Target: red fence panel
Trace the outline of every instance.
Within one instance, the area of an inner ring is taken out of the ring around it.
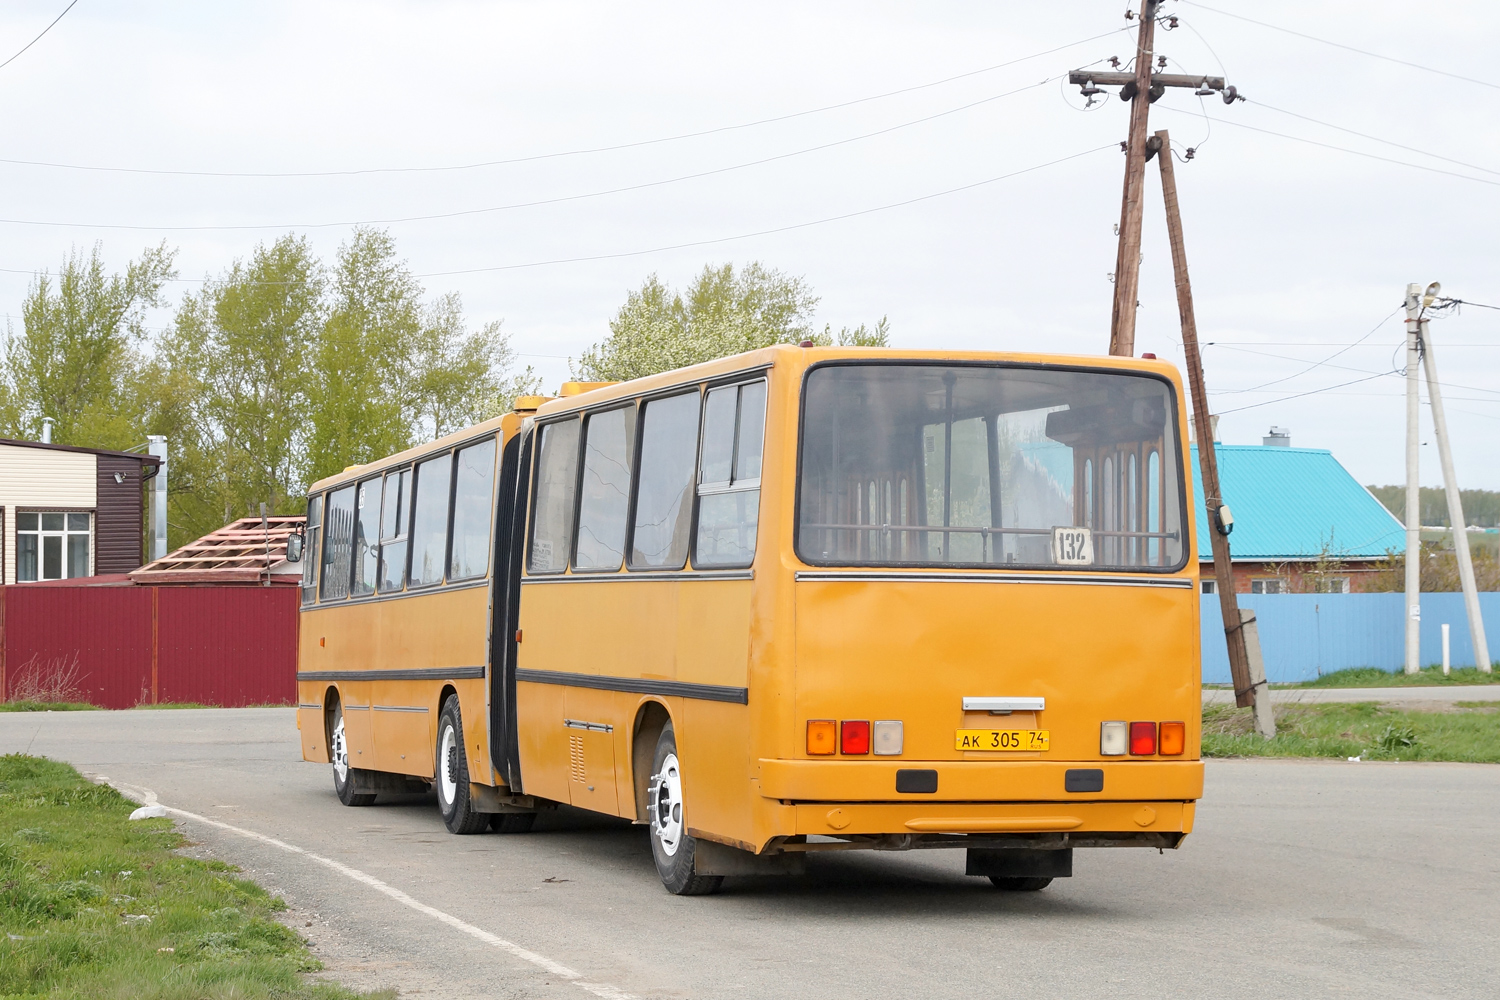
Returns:
[[[294,587],[216,586],[212,587],[158,587],[158,680],[160,702],[193,702],[230,707],[272,703],[290,703],[296,700],[296,649],[298,622],[298,589]]]
[[[194,702],[229,707],[294,701],[298,620],[298,587],[215,586],[207,587],[93,586],[18,586],[0,586],[0,700],[11,700],[49,679],[72,684],[66,700],[82,700],[107,708],[127,708],[150,703]]]
[[[83,700],[108,708],[128,708],[151,700],[152,607],[150,589],[133,587],[42,587],[12,586],[4,587],[4,695],[8,699],[25,692],[27,685],[69,683],[68,673],[75,692],[70,700]]]

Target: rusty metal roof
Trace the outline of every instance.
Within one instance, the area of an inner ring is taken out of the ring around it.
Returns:
[[[260,517],[241,518],[130,573],[129,579],[135,584],[235,584],[268,582],[279,585],[294,585],[301,579],[301,564],[285,561],[287,538],[305,524],[305,516],[268,516],[264,529]]]

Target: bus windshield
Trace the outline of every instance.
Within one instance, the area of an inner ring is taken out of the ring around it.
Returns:
[[[801,441],[797,553],[806,564],[823,565],[1075,568],[1171,572],[1184,566],[1184,503],[1175,401],[1171,383],[1151,375],[1044,367],[913,363],[827,365],[810,370],[805,385]]]

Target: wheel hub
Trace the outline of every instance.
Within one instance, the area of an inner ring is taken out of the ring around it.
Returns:
[[[341,715],[334,727],[331,744],[333,767],[338,781],[342,783],[348,779],[348,761],[344,721]]]
[[[457,759],[455,735],[452,725],[443,728],[439,752],[439,790],[444,803],[452,803],[456,800],[457,780]]]
[[[659,772],[652,776],[652,819],[651,828],[664,854],[670,857],[675,855],[682,843],[684,830],[683,824],[682,791],[679,761],[675,754],[669,753],[663,761]]]

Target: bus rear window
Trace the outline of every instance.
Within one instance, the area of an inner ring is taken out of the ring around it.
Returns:
[[[1147,375],[1048,368],[913,364],[909,365],[831,365],[812,369],[805,384],[800,461],[798,555],[807,563],[827,565],[898,565],[1178,570],[1184,562],[1183,503],[1175,405],[1170,383]]]

